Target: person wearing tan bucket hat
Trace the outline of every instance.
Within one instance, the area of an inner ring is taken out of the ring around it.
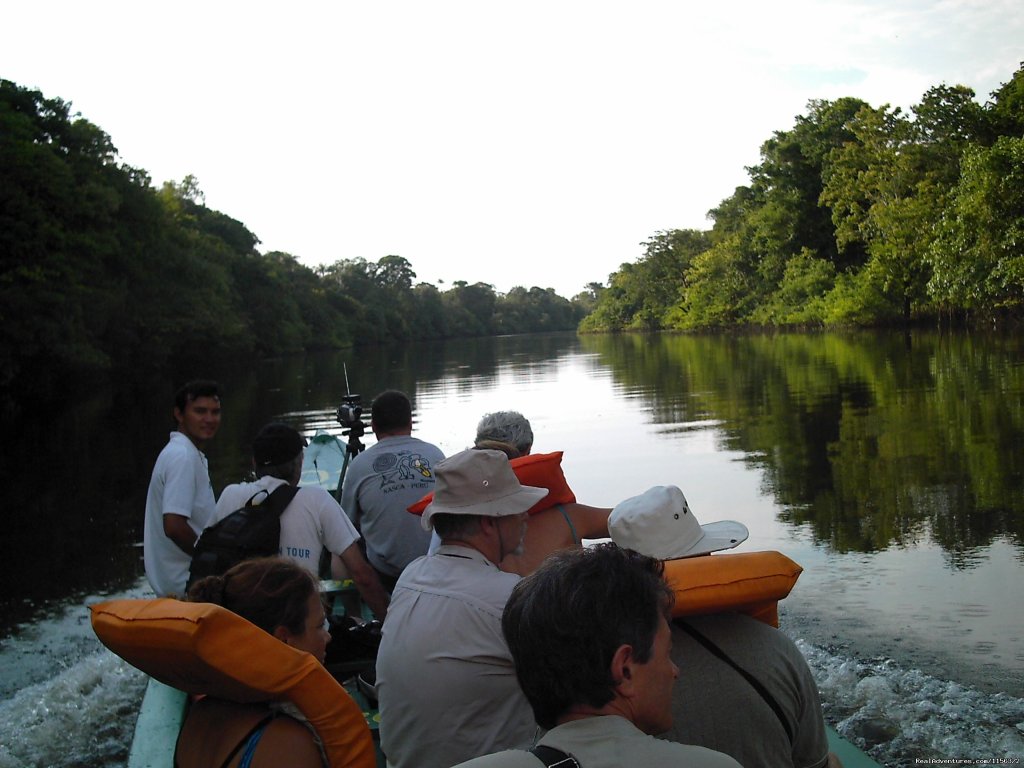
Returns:
[[[681,670],[672,694],[672,729],[662,737],[685,744],[695,744],[730,755],[742,765],[764,765],[815,768],[841,766],[829,751],[818,691],[810,669],[795,643],[784,632],[744,614],[725,612],[672,620],[672,660]],[[657,486],[616,506],[609,519],[609,532],[615,544],[664,561],[706,555],[738,546],[748,538],[748,528],[735,520],[699,524],[680,489],[674,486]]]
[[[517,682],[511,656],[501,631],[502,610],[520,576],[501,571],[496,564],[522,547],[528,510],[548,493],[547,489],[522,485],[500,450],[470,450],[459,452],[437,464],[433,502],[422,512],[422,526],[435,529],[443,542],[435,553],[410,562],[397,581],[384,625],[376,668],[376,686],[381,718],[381,747],[391,768],[444,768],[481,754],[531,744],[536,732],[532,711]]]

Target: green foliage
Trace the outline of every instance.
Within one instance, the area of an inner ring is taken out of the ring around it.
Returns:
[[[543,289],[534,286],[528,290],[518,286],[496,300],[492,324],[496,333],[507,334],[526,332],[540,332],[573,328],[582,317],[582,313],[569,301],[559,296],[551,288]]]
[[[746,224],[754,223],[757,231],[751,235],[755,243],[754,252],[777,265],[775,270],[766,274],[767,279],[779,279],[784,261],[807,248],[843,268],[858,261],[856,251],[847,254],[834,236],[830,211],[821,199],[824,181],[828,174],[834,151],[856,140],[850,122],[866,104],[858,99],[844,98],[836,101],[813,100],[808,103],[808,115],[797,117],[793,130],[776,132],[761,148],[761,164],[750,169],[754,192],[761,205],[747,213]],[[758,211],[761,207],[772,209],[767,215]]]
[[[684,329],[689,328],[730,325],[742,322],[745,316],[746,303],[751,293],[751,274],[748,261],[745,257],[740,236],[733,236],[697,256],[686,275],[687,283],[683,301],[668,318],[673,327]]]
[[[1024,258],[1022,254],[1024,174],[1018,141],[1024,139],[1024,66],[982,106],[972,89],[962,85],[932,87],[908,113],[885,106],[875,108],[857,99],[812,100],[790,130],[776,132],[761,147],[760,164],[748,169],[751,180],[710,211],[712,231],[684,233],[697,248],[675,242],[680,232],[658,232],[642,259],[621,265],[579,326],[579,331],[686,329],[744,325],[878,325],[985,310],[1018,313],[1024,308]]]
[[[1012,78],[993,93],[988,108],[987,116],[994,136],[1005,136],[1015,138],[1024,138],[1024,61]]]
[[[896,320],[901,316],[901,310],[878,284],[871,273],[867,271],[841,273],[837,277],[833,289],[826,295],[824,303],[824,323],[829,326],[867,326],[881,324]]]
[[[449,328],[455,337],[479,336],[488,335],[493,331],[491,324],[497,299],[492,285],[478,282],[470,286],[466,281],[456,281],[451,288],[443,294],[442,301],[449,319]]]
[[[1001,137],[991,148],[975,147],[968,151],[963,162],[963,173],[931,251],[933,274],[927,288],[935,299],[946,306],[989,314],[990,310],[1009,307],[1018,309],[1024,302],[1024,138]]]
[[[598,282],[589,282],[585,290],[575,295],[571,300],[574,312],[581,318],[583,318],[595,311],[599,304],[601,297],[605,290],[604,286]]]
[[[826,297],[835,285],[836,277],[834,263],[816,257],[806,248],[802,253],[792,258],[786,263],[785,270],[777,291],[768,301],[755,309],[751,315],[755,323],[766,325],[823,325],[828,311]]]
[[[240,222],[208,207],[195,176],[153,188],[146,172],[117,163],[117,150],[103,131],[70,111],[70,105],[0,79],[0,391],[8,398],[29,391],[44,396],[67,375],[116,371],[144,375],[173,366],[201,367],[215,358],[276,356],[305,349],[337,348],[353,344],[574,328],[584,314],[578,305],[556,295],[552,289],[518,288],[500,297],[490,285],[458,283],[444,294],[430,285],[413,285],[416,275],[407,259],[389,254],[376,263],[354,258],[312,271],[284,252],[258,253],[259,238]]]
[[[677,303],[685,288],[687,272],[698,255],[708,249],[711,243],[708,233],[695,230],[673,230],[657,233],[645,244],[645,254],[636,265],[623,264],[619,271],[611,276],[608,288],[599,293],[592,288],[592,294],[597,300],[594,309],[581,326],[583,331],[615,330],[651,330],[664,327],[668,310]]]

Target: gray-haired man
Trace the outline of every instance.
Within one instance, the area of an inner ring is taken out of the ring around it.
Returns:
[[[507,555],[520,549],[526,529],[526,511],[547,494],[546,489],[520,485],[503,452],[471,449],[454,455],[437,464],[434,500],[423,513],[422,525],[435,528],[443,541],[437,552],[410,563],[398,580],[384,627],[376,668],[381,720],[381,746],[391,767],[445,768],[474,756],[501,749],[529,745],[536,731],[531,710],[517,682],[511,656],[501,630],[501,616],[506,602],[519,577],[499,570],[497,564]]]

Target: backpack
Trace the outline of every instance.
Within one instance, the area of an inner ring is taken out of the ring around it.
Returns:
[[[299,489],[289,484],[282,484],[271,493],[261,490],[248,499],[243,507],[231,513],[215,524],[205,529],[196,542],[186,589],[186,593],[197,580],[211,575],[220,575],[236,564],[250,558],[274,555],[279,552],[280,540],[280,517]],[[261,494],[267,495],[266,500],[259,504],[252,503]]]

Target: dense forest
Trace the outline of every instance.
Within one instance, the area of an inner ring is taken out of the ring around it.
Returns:
[[[810,102],[807,113],[763,143],[759,164],[748,169],[751,180],[709,212],[712,229],[659,231],[644,244],[645,255],[569,300],[539,286],[498,293],[490,284],[459,281],[444,290],[417,280],[411,262],[400,256],[346,259],[310,270],[289,253],[258,251],[259,239],[242,223],[207,206],[194,177],[155,186],[146,171],[121,163],[110,136],[71,110],[71,104],[1,79],[0,88],[0,402],[10,402],[26,391],[44,396],[59,391],[68,375],[158,372],[224,357],[267,357],[305,350],[371,343],[541,331],[681,330],[733,326],[836,326],[1019,318],[1024,307],[1024,65],[982,105],[968,86],[933,86],[909,112],[851,98]]]
[[[750,180],[708,213],[713,225],[709,231],[677,230],[652,235],[639,262],[622,264],[604,286],[592,286],[600,296],[595,310],[580,324],[583,331],[689,329],[731,326],[861,326],[922,321],[988,322],[1001,318],[1019,319],[1024,308],[1024,65],[982,105],[969,87],[940,85],[929,89],[909,113],[887,106],[875,107],[855,98],[811,102],[790,130],[776,132],[761,147],[759,164],[748,169]]]
[[[363,343],[574,329],[594,303],[586,294],[571,302],[548,288],[518,287],[499,295],[490,284],[457,282],[444,290],[419,282],[410,262],[398,255],[387,255],[375,262],[359,258],[310,269],[285,252],[259,253],[259,240],[243,223],[204,205],[202,192],[193,177],[155,187],[146,171],[120,163],[110,135],[71,111],[71,104],[0,79],[0,400],[9,401],[28,391],[43,396],[63,390],[68,375],[159,372],[228,356],[264,357],[317,348],[338,348]]]

